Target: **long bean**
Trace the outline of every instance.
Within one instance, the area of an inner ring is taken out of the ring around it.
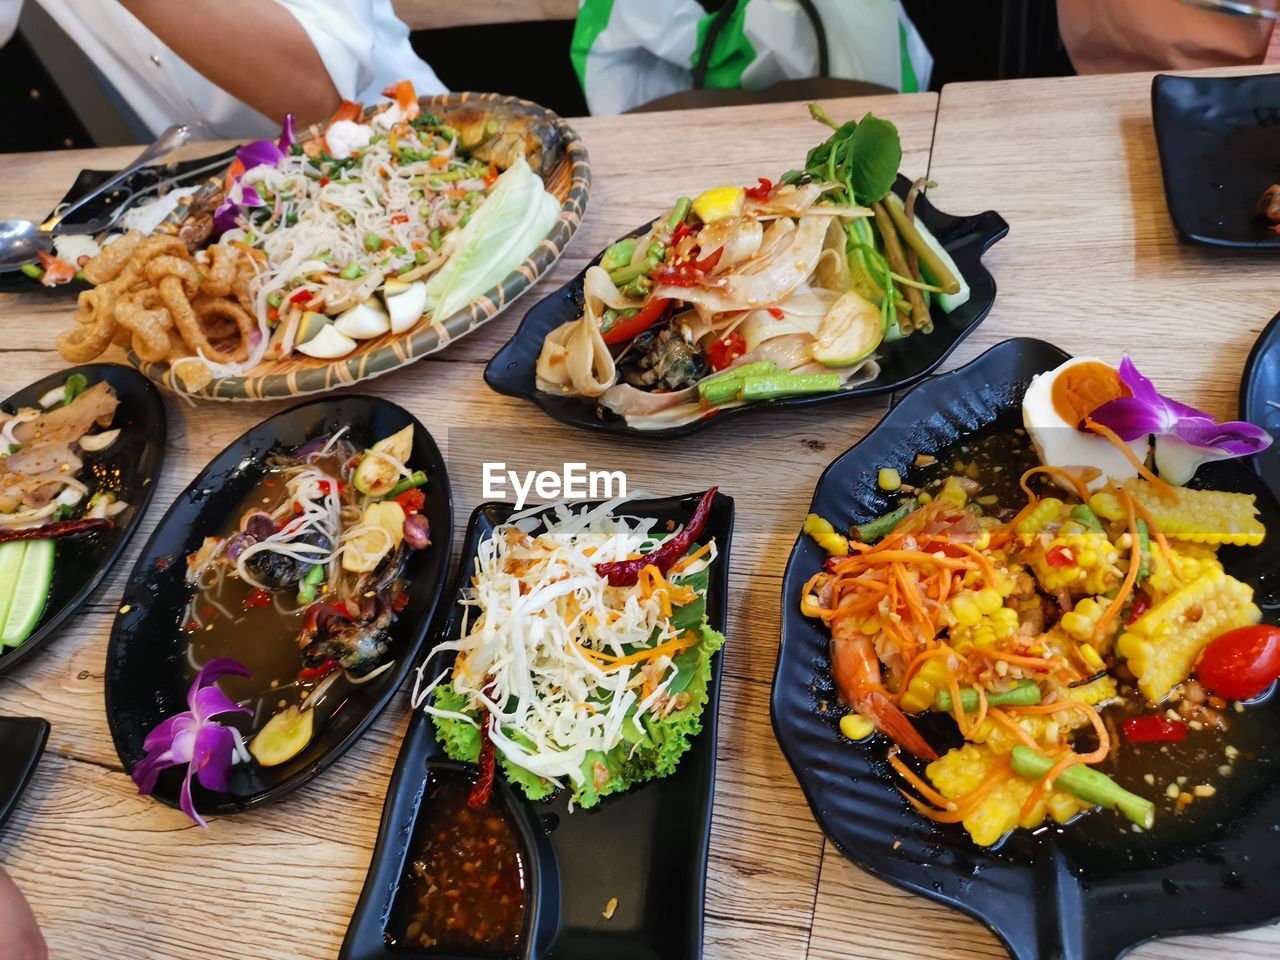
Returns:
[[[1095,769],[1082,765],[1068,767],[1058,774],[1054,785],[1087,802],[1119,811],[1131,821],[1144,829],[1149,829],[1154,823],[1155,807],[1152,802],[1123,788],[1108,776]],[[1021,776],[1029,778],[1043,777],[1055,766],[1056,759],[1021,745],[1013,747],[1010,756],[1014,771]]]

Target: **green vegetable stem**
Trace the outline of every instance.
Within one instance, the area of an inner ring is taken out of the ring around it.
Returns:
[[[1034,680],[1021,680],[1012,688],[1006,691],[987,694],[987,705],[992,706],[1027,706],[1039,703],[1041,699],[1041,691]],[[979,698],[978,691],[971,687],[960,688],[961,707],[965,713],[975,713],[979,707]],[[949,713],[953,711],[953,701],[949,691],[939,690],[935,698],[935,706],[940,711]]]
[[[1155,807],[1152,802],[1126,790],[1105,774],[1082,763],[1067,768],[1058,775],[1054,785],[1085,801],[1118,811],[1143,829],[1149,829],[1154,823]],[[1055,765],[1056,760],[1020,744],[1011,750],[1012,767],[1018,775],[1029,778],[1042,778]]]

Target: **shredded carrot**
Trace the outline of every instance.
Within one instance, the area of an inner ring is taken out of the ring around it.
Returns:
[[[449,157],[444,154],[437,153],[430,158],[428,162],[430,167],[434,169],[439,169],[443,167],[448,163]]]
[[[1002,660],[1015,665],[1035,669],[1054,670],[1062,668],[1064,665],[1062,661],[1049,658],[1029,656],[1009,653],[986,647],[978,647],[973,650],[970,656],[984,656],[997,660]]]
[[[1032,475],[1045,475],[1055,479],[1066,480],[1083,502],[1087,502],[1089,498],[1087,483],[1076,473],[1065,468],[1047,465],[1040,465],[1029,469],[1022,474],[1019,484],[1029,498],[1038,499],[1035,494],[1031,491],[1027,481]],[[1093,470],[1096,474],[1096,468],[1087,468]]]
[[[710,552],[712,544],[708,541],[702,545],[694,552],[677,561],[671,569],[675,572],[681,572],[702,556]]]
[[[1171,575],[1177,583],[1181,584],[1183,581],[1175,566],[1170,546],[1165,536],[1144,506],[1135,499],[1131,499],[1135,511],[1138,515],[1147,525],[1149,534],[1155,539],[1170,570]]]
[[[581,652],[589,658],[604,662],[605,669],[612,670],[642,662],[654,661],[663,656],[669,656],[694,646],[700,638],[690,632],[651,648],[639,650],[623,656],[617,656],[575,644]]]
[[[942,556],[915,550],[888,550],[871,552],[854,557],[842,558],[835,566],[838,573],[858,566],[899,562],[916,563],[960,570],[974,569],[971,564],[961,559]]]
[[[254,258],[263,261],[267,261],[267,256],[264,252],[241,241],[233,240],[231,245]]]
[[[973,557],[977,564],[987,585],[994,586],[998,580],[994,568],[989,559],[980,551],[970,545],[953,541],[952,546]]]
[[[946,644],[920,650],[910,661],[904,673],[900,688],[894,699],[898,702],[907,689],[911,680],[927,660],[940,656],[950,656],[953,652]]]
[[[952,700],[952,714],[961,735],[966,740],[971,739],[972,731],[963,707],[959,683],[952,661],[949,657],[944,663],[946,668],[948,689]]]
[[[900,791],[917,811],[935,822],[950,823],[959,822],[976,810],[999,784],[1014,775],[1009,759],[1006,755],[993,766],[979,786],[961,797],[948,801],[946,810],[936,810],[904,791]]]
[[[1126,519],[1131,545],[1130,560],[1125,578],[1117,594],[1094,626],[1092,637],[1095,647],[1099,644],[1106,627],[1119,612],[1126,600],[1132,592],[1136,580],[1139,567],[1139,535],[1137,529],[1134,502],[1127,491],[1110,484],[1112,491],[1117,495],[1125,509]]]
[[[988,710],[990,716],[1008,729],[1025,745],[1032,749],[1039,749],[1037,743],[1026,730],[999,707],[992,707]]]
[[[900,758],[897,749],[890,751],[888,758],[891,765],[900,776],[905,780],[927,800],[941,808],[950,808],[952,803],[934,788],[923,778],[910,769]]]
[[[976,687],[979,703],[978,711],[972,723],[972,730],[976,731],[988,716],[989,706],[987,695],[984,687],[977,685]]]
[[[1057,777],[1069,767],[1082,762],[1080,755],[1067,751],[1036,784],[1028,795],[1019,812],[1019,823],[1026,822],[1038,804],[1052,788]]]
[[[1142,461],[1137,457],[1129,446],[1110,428],[1087,416],[1084,422],[1085,427],[1103,437],[1115,446],[1138,472],[1145,479],[1163,492],[1170,492],[1171,488],[1169,484],[1150,471]]]

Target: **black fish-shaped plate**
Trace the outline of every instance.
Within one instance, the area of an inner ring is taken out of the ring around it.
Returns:
[[[187,709],[186,698],[191,680],[182,614],[192,592],[185,581],[186,559],[207,537],[221,534],[265,472],[265,458],[345,427],[356,445],[368,445],[411,424],[415,431],[410,465],[427,473],[425,514],[431,529],[432,545],[411,555],[406,567],[408,603],[390,629],[395,667],[352,690],[345,704],[319,728],[308,747],[280,766],[235,765],[227,794],[212,793],[193,782],[194,805],[203,814],[230,814],[282,798],[336,761],[369,727],[389,702],[414,663],[443,591],[450,554],[452,530],[452,500],[444,460],[430,433],[409,413],[393,403],[374,397],[350,395],[304,403],[266,420],[230,444],[178,496],[144,548],[128,580],[108,646],[104,686],[107,717],[113,741],[127,773],[144,755],[144,738],[160,721]],[[162,773],[154,795],[165,804],[177,806],[182,777],[179,767]],[[293,636],[280,636],[278,642],[293,642]]]
[[[1258,200],[1269,186],[1280,181],[1280,155],[1277,151],[1277,127],[1280,123],[1280,76],[1273,74],[1238,77],[1218,77],[1157,75],[1153,80],[1151,97],[1154,127],[1168,210],[1179,239],[1187,243],[1256,250],[1280,250],[1280,238],[1257,212]]]
[[[569,811],[566,792],[539,803],[508,787],[499,769],[497,796],[507,805],[522,839],[529,880],[525,926],[519,960],[697,960],[702,954],[703,903],[716,762],[717,715],[722,657],[713,656],[709,697],[702,715],[703,728],[673,774],[605,799],[596,809]],[[448,960],[444,955],[388,946],[399,917],[397,894],[411,859],[430,807],[422,804],[429,771],[462,770],[474,776],[475,766],[448,761],[436,740],[434,723],[420,709],[413,717],[390,784],[371,867],[340,953],[341,960],[392,960],[415,957]],[[729,553],[733,521],[733,500],[721,493],[715,497],[702,541],[714,536],[720,553],[712,569],[706,600],[710,626],[723,633],[727,622]],[[452,598],[470,578],[479,544],[513,514],[511,504],[485,503],[473,513]],[[686,523],[700,495],[628,501],[618,513]],[[462,609],[455,602],[437,635],[439,641],[458,638],[462,625]],[[451,665],[453,653],[429,655],[423,674],[430,679]],[[610,919],[601,916],[612,897],[618,901]],[[485,956],[478,952],[453,959]]]
[[[931,373],[988,314],[996,298],[996,282],[981,260],[985,251],[1008,233],[1008,224],[994,211],[959,218],[939,212],[922,195],[916,202],[916,213],[951,255],[971,290],[970,300],[949,314],[934,309],[934,331],[928,335],[918,334],[885,346],[879,351],[880,375],[872,381],[844,390],[822,394],[781,398],[731,408],[686,425],[654,430],[636,429],[619,416],[598,410],[595,400],[542,393],[536,387],[535,368],[546,336],[557,327],[581,316],[584,272],[528,310],[513,337],[493,356],[484,373],[486,384],[499,393],[530,400],[555,420],[585,429],[618,435],[660,439],[685,436],[738,416],[773,408],[805,407],[896,391],[915,383]],[[904,197],[911,183],[900,175],[894,190]],[[629,236],[647,233],[650,223],[635,229]],[[590,264],[598,264],[603,251]]]
[[[1280,313],[1269,322],[1253,346],[1244,368],[1239,395],[1239,414],[1242,418],[1266,429],[1276,441],[1280,441]],[[1255,466],[1266,483],[1276,495],[1280,497],[1280,442],[1273,442],[1272,446],[1254,457]]]
[[[148,201],[158,195],[157,186],[172,180],[170,189],[194,186],[205,182],[226,168],[235,155],[234,149],[217,154],[173,163],[151,165],[138,171],[109,193],[93,201],[75,214],[66,227],[76,233],[98,233],[102,227],[94,225],[110,222],[117,223],[121,206],[132,207]],[[55,295],[77,294],[90,286],[86,282],[76,281],[48,288],[18,270],[0,271],[0,292],[30,292],[44,290]],[[119,171],[82,170],[57,207],[61,208],[90,192],[115,175]]]
[[[122,431],[116,441],[103,452],[80,454],[85,465],[79,475],[91,494],[99,490],[112,493],[129,505],[110,529],[58,542],[52,583],[45,610],[33,633],[21,644],[12,648],[0,647],[0,675],[9,670],[48,641],[69,616],[76,612],[91,596],[123,552],[141,520],[155,490],[164,457],[167,430],[164,404],[155,386],[128,366],[100,363],[67,368],[19,390],[0,405],[10,414],[21,407],[39,407],[39,397],[64,383],[71,374],[83,374],[90,386],[103,380],[111,384],[120,401],[110,428]]]
[[[1280,841],[1280,696],[1230,715],[1230,732],[1223,739],[1243,752],[1231,777],[1216,777],[1217,794],[1174,815],[1162,784],[1125,783],[1123,767],[1113,772],[1125,785],[1158,801],[1157,826],[1141,834],[1111,811],[1098,811],[1065,826],[1015,832],[994,848],[977,847],[960,825],[937,825],[912,810],[898,792],[898,777],[886,761],[887,740],[880,736],[854,744],[839,734],[837,699],[829,671],[827,630],[798,609],[802,586],[825,561],[825,554],[810,538],[798,538],[783,583],[781,644],[772,692],[771,711],[775,734],[810,803],[816,821],[848,859],[882,879],[968,913],[992,928],[1016,960],[1109,960],[1154,937],[1193,931],[1221,931],[1280,919],[1280,888],[1273,882]],[[831,464],[819,480],[811,510],[837,524],[864,522],[893,506],[875,483],[878,467],[896,467],[909,479],[917,452],[941,453],[977,435],[1021,426],[1020,400],[1031,377],[1059,365],[1068,355],[1042,340],[1004,340],[969,364],[916,387],[866,437]],[[1195,485],[1255,494],[1270,535],[1261,548],[1224,547],[1219,554],[1228,572],[1252,585],[1267,622],[1280,621],[1280,594],[1274,583],[1280,557],[1280,506],[1246,464],[1236,461],[1204,465]],[[917,725],[937,747],[959,742],[950,718],[926,713]]]

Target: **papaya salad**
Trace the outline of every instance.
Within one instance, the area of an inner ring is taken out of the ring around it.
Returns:
[[[241,375],[263,363],[299,355],[332,360],[354,353],[360,342],[392,334],[407,334],[424,322],[441,323],[514,271],[553,228],[560,206],[524,157],[525,132],[508,129],[479,111],[456,127],[423,110],[411,84],[402,81],[384,92],[394,101],[371,111],[346,100],[318,135],[297,139],[289,116],[280,137],[243,145],[226,174],[221,203],[213,214],[213,243],[191,256],[180,238],[131,232],[110,242],[84,267],[84,275],[98,287],[81,295],[78,325],[58,342],[67,358],[85,363],[116,343],[130,346],[144,362],[166,362],[188,390],[202,389],[214,378]]]
[[[901,200],[892,191],[902,156],[898,132],[894,124],[871,115],[837,126],[814,104],[811,113],[835,131],[809,153],[803,169],[785,173],[777,184],[762,177],[755,187],[721,186],[679,201],[643,233],[614,243],[583,275],[582,314],[547,334],[537,363],[535,380],[541,392],[585,397],[634,428],[655,430],[678,426],[757,400],[836,391],[874,380],[880,372],[877,357],[890,343],[933,331],[932,304],[947,312],[967,301],[969,291],[952,259],[914,213],[920,182]]]
[[[1251,586],[1225,572],[1220,546],[1256,547],[1266,536],[1252,494],[1186,487],[1201,462],[1257,453],[1271,438],[1248,423],[1217,423],[1206,414],[1161,396],[1126,356],[1118,370],[1101,360],[1077,358],[1033,379],[1022,402],[1022,427],[1001,426],[966,438],[954,451],[919,453],[908,485],[897,469],[881,469],[879,487],[904,496],[894,511],[842,534],[829,519],[810,514],[804,529],[830,556],[799,597],[802,612],[830,628],[830,666],[836,690],[848,711],[838,723],[843,735],[857,741],[881,732],[893,741],[887,755],[910,805],[934,822],[960,823],[978,845],[992,845],[1017,828],[1035,829],[1048,818],[1060,824],[1101,806],[1120,812],[1138,831],[1153,828],[1159,803],[1176,813],[1215,794],[1214,778],[1229,775],[1236,756],[1224,735],[1240,712],[1280,676],[1280,629],[1262,624]],[[930,711],[952,717],[961,742],[941,755],[911,720]],[[1194,776],[1165,777],[1174,752],[1215,758]],[[926,764],[907,763],[902,750]]]
[[[498,762],[510,782],[535,801],[566,787],[574,804],[589,809],[604,797],[673,772],[700,729],[711,677],[711,658],[725,638],[709,625],[705,606],[711,567],[719,556],[714,538],[700,542],[716,492],[714,487],[703,495],[685,527],[669,534],[653,520],[621,514],[621,499],[582,509],[563,505],[516,515],[480,544],[470,584],[462,599],[465,615],[459,638],[439,643],[434,650],[456,652],[452,667],[427,681],[421,668],[413,701],[433,717],[440,743],[451,758],[481,765],[471,800],[476,807],[487,802]]]

